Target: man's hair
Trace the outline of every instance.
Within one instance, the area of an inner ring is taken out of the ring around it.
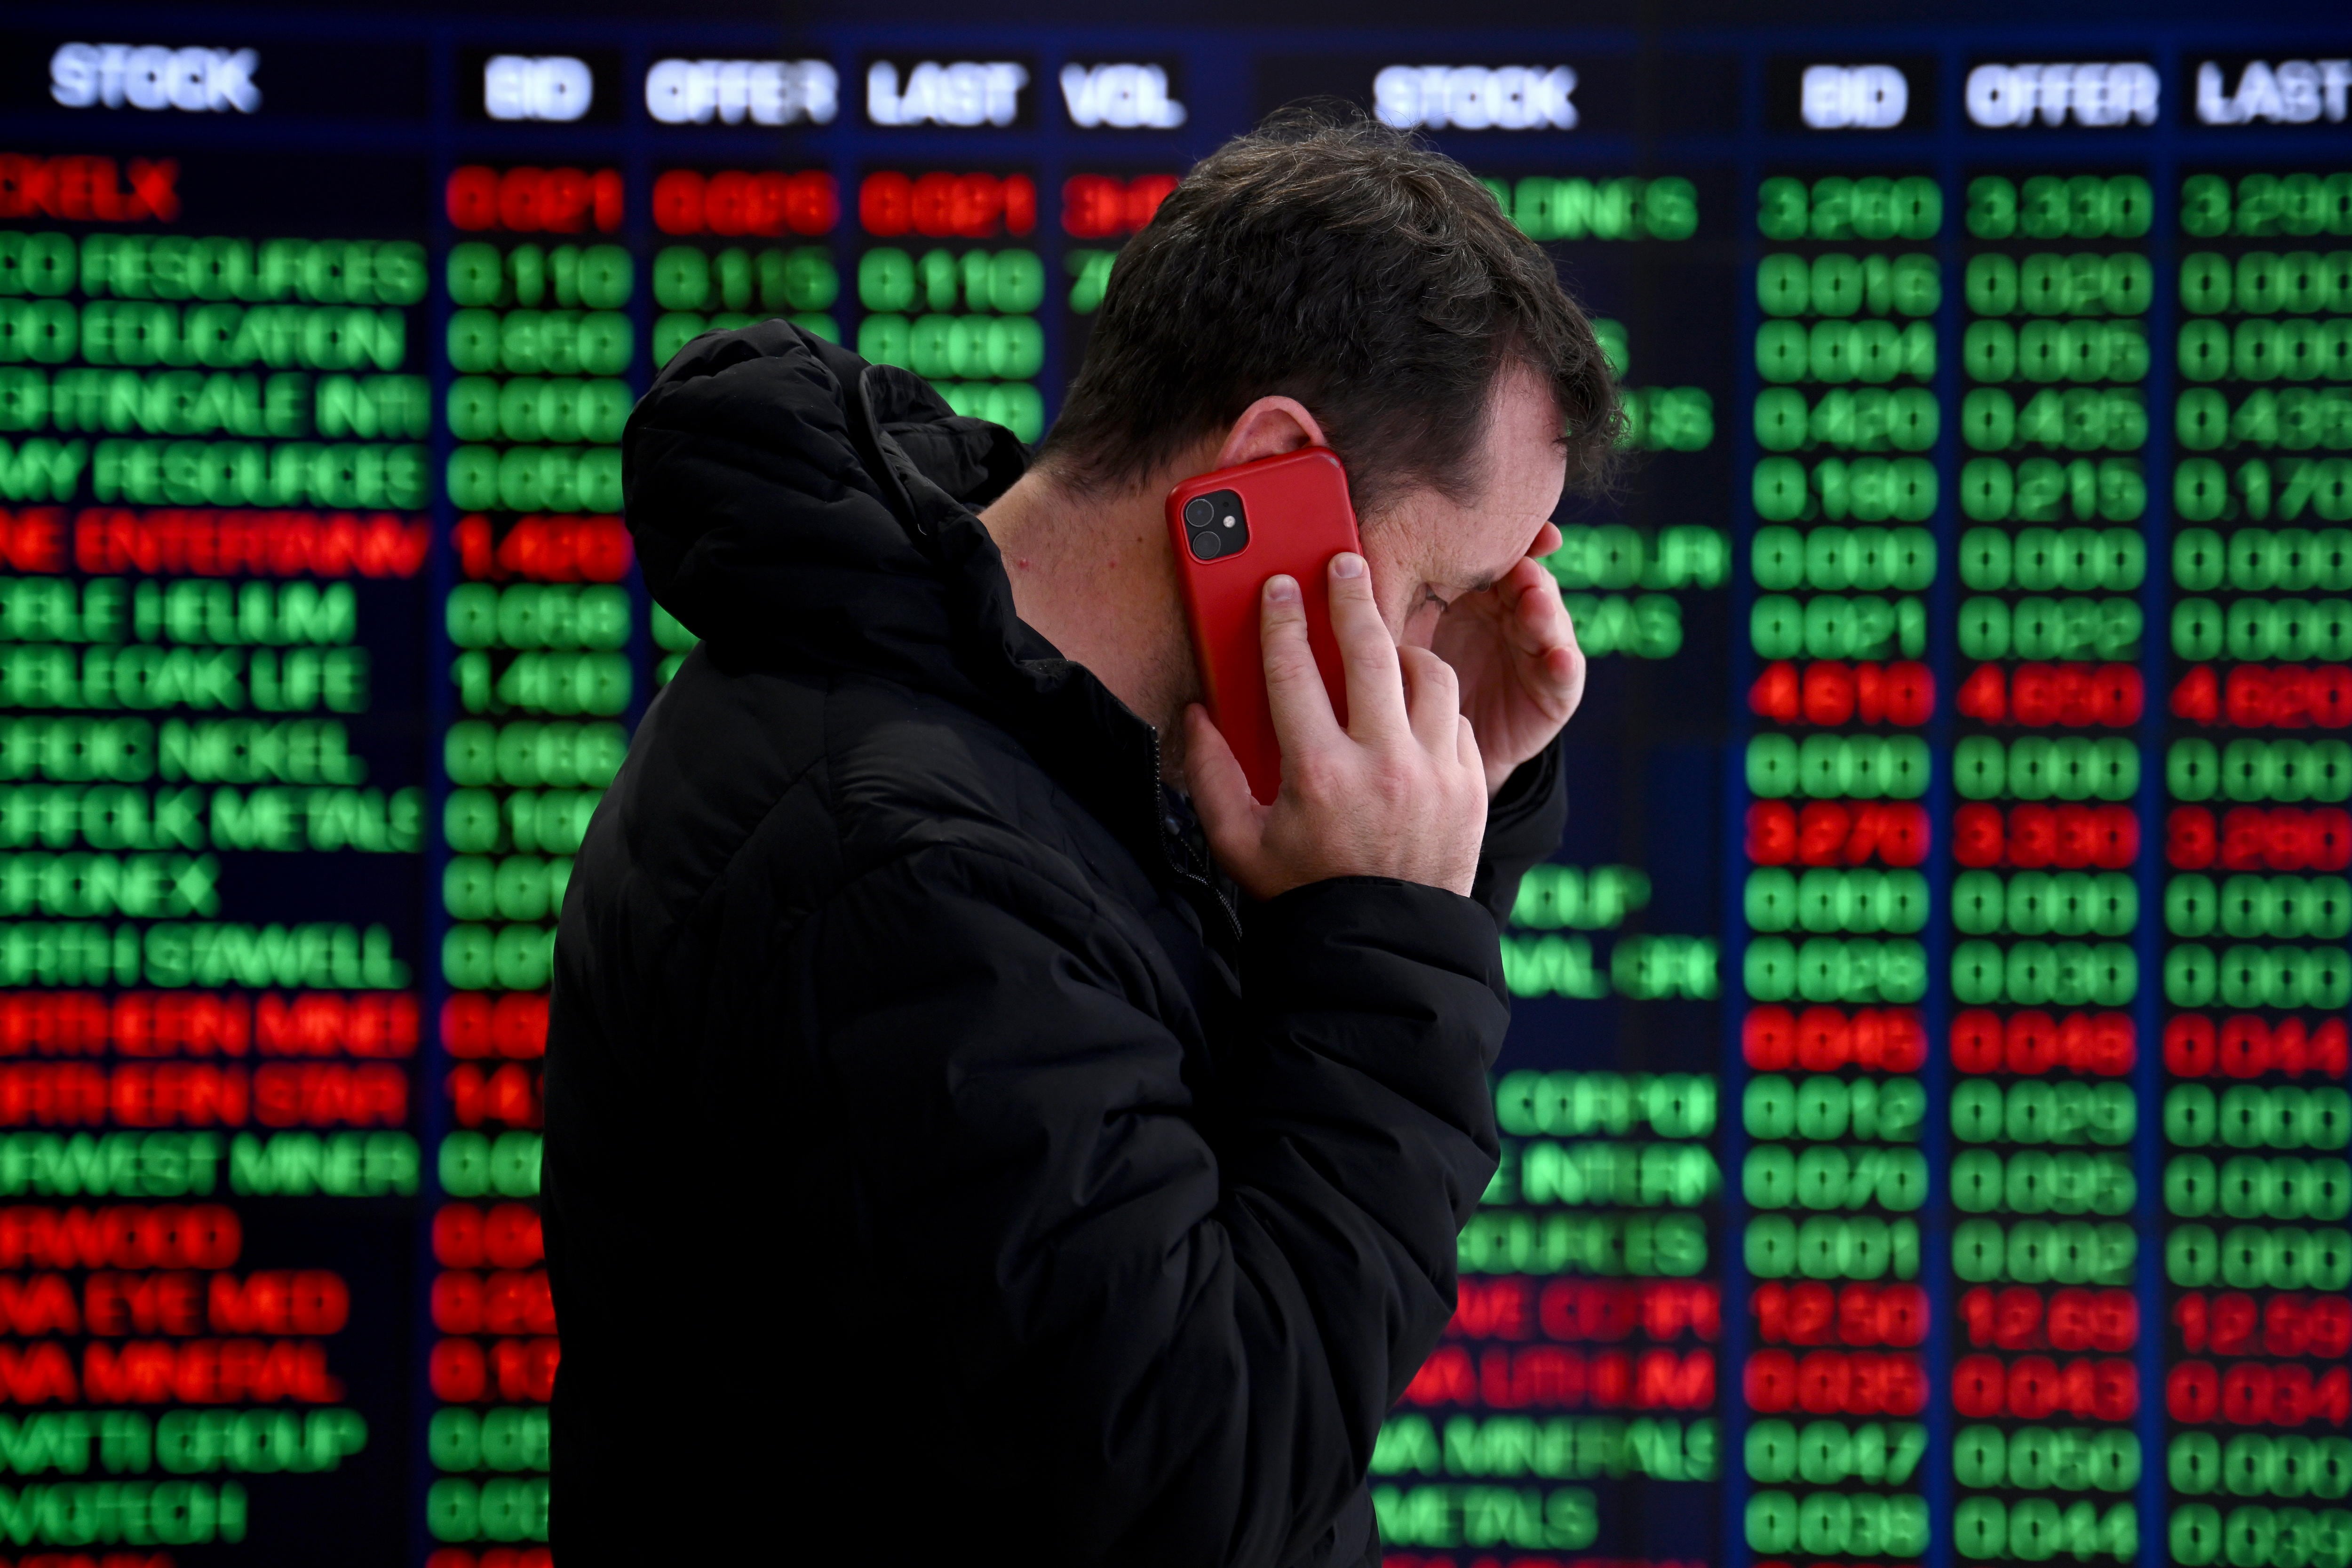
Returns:
[[[1461,501],[1477,489],[1480,441],[1499,381],[1516,365],[1549,385],[1563,418],[1571,489],[1604,483],[1622,421],[1611,373],[1585,315],[1564,291],[1547,253],[1509,222],[1492,193],[1459,163],[1400,132],[1370,121],[1291,109],[1198,163],[1118,258],[1084,363],[1040,458],[1064,481],[1089,490],[1137,481],[1204,436],[1231,425],[1257,397],[1286,394],[1307,407],[1347,467],[1360,512],[1401,489],[1428,484]]]

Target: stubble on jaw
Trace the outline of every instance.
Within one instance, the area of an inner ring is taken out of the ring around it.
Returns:
[[[1160,695],[1154,705],[1158,711],[1143,715],[1154,727],[1159,736],[1161,775],[1163,782],[1180,789],[1185,788],[1183,767],[1186,752],[1184,716],[1188,705],[1202,700],[1201,685],[1189,636],[1180,631],[1177,640],[1156,650],[1150,666],[1150,689]]]

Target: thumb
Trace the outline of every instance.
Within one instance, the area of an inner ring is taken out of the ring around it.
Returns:
[[[1230,868],[1254,859],[1263,835],[1263,816],[1268,808],[1254,800],[1244,771],[1202,704],[1188,704],[1184,717],[1186,738],[1184,770],[1195,810],[1213,850]]]

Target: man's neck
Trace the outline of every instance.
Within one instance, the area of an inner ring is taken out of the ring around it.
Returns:
[[[1160,731],[1164,762],[1171,770],[1181,758],[1182,707],[1197,695],[1197,679],[1181,608],[1160,497],[1163,488],[1150,485],[1099,495],[1076,491],[1034,468],[981,514],[1003,557],[1019,616],[1068,658],[1088,668],[1115,696]]]

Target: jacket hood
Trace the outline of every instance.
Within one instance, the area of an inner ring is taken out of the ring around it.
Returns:
[[[955,414],[916,375],[877,365],[781,320],[698,339],[667,366],[630,416],[624,438],[625,513],[651,595],[717,651],[740,660],[869,672],[938,689],[956,690],[966,682],[950,652],[960,623],[991,617],[1016,625],[993,548],[967,509],[985,506],[1021,475],[1024,458],[1008,430]],[[957,591],[989,597],[985,573],[951,582],[943,536],[961,520],[986,548],[1006,602],[952,606]]]
[[[1133,773],[1155,769],[1153,732],[1094,679],[1018,618],[998,550],[973,513],[1007,489],[1026,468],[1022,447],[1007,429],[955,413],[917,375],[875,364],[779,319],[697,339],[670,362],[633,412],[623,437],[625,515],[651,595],[729,665],[873,675],[950,698],[1002,723],[1118,828],[1157,824],[1156,802]]]

